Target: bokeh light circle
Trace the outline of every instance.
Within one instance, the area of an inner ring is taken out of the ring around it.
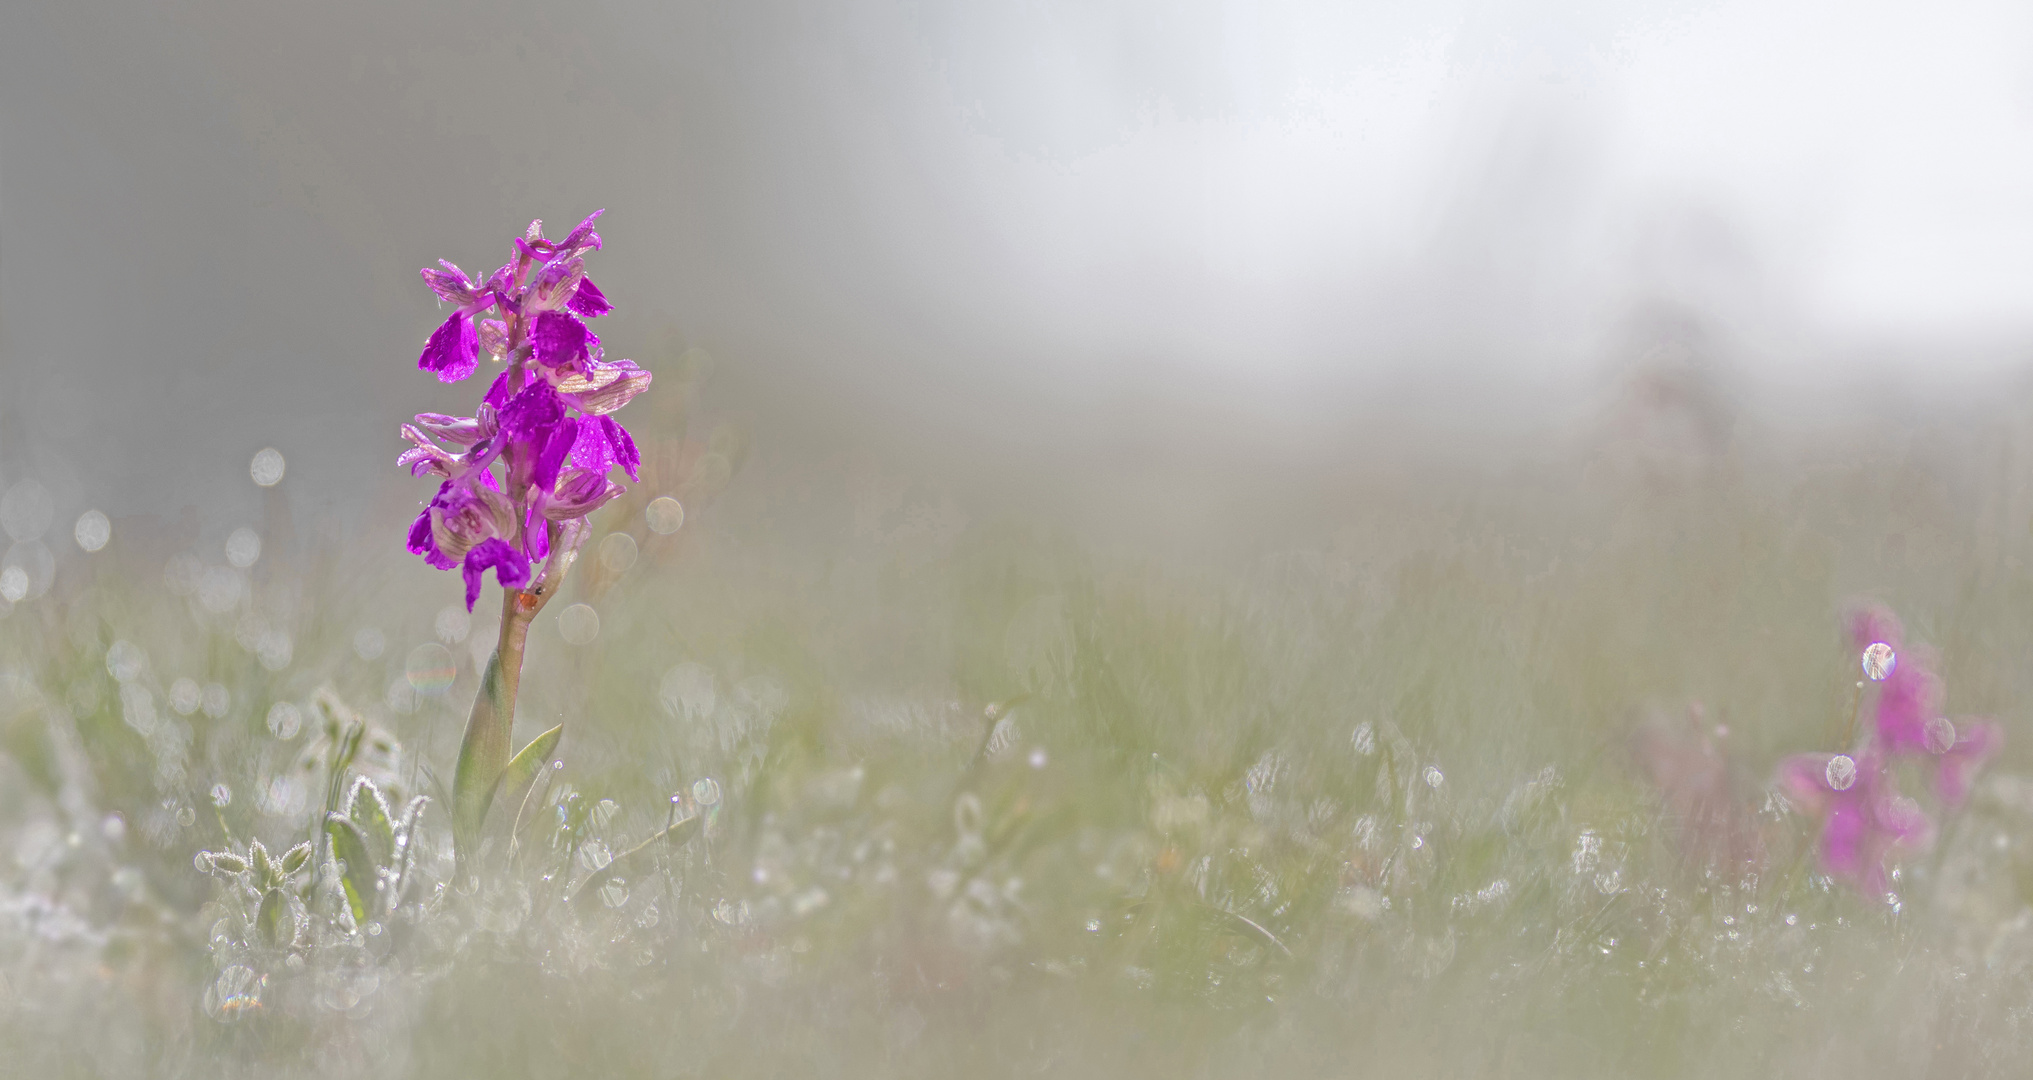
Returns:
[[[668,535],[677,531],[682,527],[685,515],[683,507],[676,499],[665,496],[653,500],[645,510],[646,521],[652,530],[661,535]]]
[[[88,553],[97,552],[104,548],[110,540],[111,532],[110,521],[103,512],[93,509],[86,512],[79,517],[74,527],[74,538],[80,549]]]
[[[434,642],[428,642],[418,646],[409,653],[405,665],[405,679],[420,696],[441,696],[450,689],[456,677],[457,669],[452,653],[442,645]]]
[[[283,479],[286,469],[286,465],[283,455],[272,447],[263,449],[254,456],[250,465],[250,475],[253,482],[262,487],[272,487]]]
[[[558,618],[559,631],[567,642],[576,645],[590,644],[598,635],[601,626],[598,613],[588,604],[578,603],[566,608]]]

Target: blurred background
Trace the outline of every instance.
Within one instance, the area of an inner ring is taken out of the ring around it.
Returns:
[[[0,1045],[49,1075],[790,1074],[1334,1075],[1364,1060],[1417,1075],[2011,1075],[2026,1058],[2033,973],[2033,198],[2033,7],[1768,2],[1330,4],[1277,0],[282,5],[169,3],[0,6],[0,1018]],[[469,414],[484,384],[441,385],[414,363],[443,314],[415,273],[441,257],[485,274],[534,217],[555,237],[602,207],[603,342],[656,377],[620,417],[645,447],[643,483],[598,515],[588,553],[534,631],[515,742],[566,725],[541,817],[551,864],[455,900],[441,814],[416,827],[432,891],[370,932],[311,892],[298,946],[267,945],[197,853],[312,837],[343,719],[370,733],[353,773],[438,800],[494,631],[401,542],[430,486],[393,466],[413,413]],[[1785,755],[1827,749],[1867,700],[1840,615],[1863,601],[1890,605],[1955,715],[1997,718],[2007,742],[1968,808],[1926,799],[1939,841],[1868,898],[1816,869],[1816,824],[1769,782]],[[546,906],[682,814],[705,824],[581,910]]]
[[[2020,4],[1957,2],[1920,18],[1902,7],[1778,3],[771,3],[305,8],[223,3],[15,7],[7,14],[0,130],[0,361],[11,375],[0,411],[0,471],[42,479],[63,512],[244,514],[240,464],[266,444],[288,456],[293,496],[345,517],[405,483],[391,476],[395,423],[422,408],[468,411],[410,363],[438,316],[413,271],[442,257],[472,268],[499,264],[504,238],[537,216],[559,227],[606,207],[601,279],[621,301],[609,340],[655,369],[692,348],[711,356],[713,400],[769,455],[830,459],[861,452],[904,458],[983,495],[1158,523],[1160,537],[1236,526],[1347,470],[1415,459],[1486,460],[1572,433],[1645,355],[1692,340],[1707,377],[1796,430],[1841,410],[2014,393],[2033,330],[2032,16]]]

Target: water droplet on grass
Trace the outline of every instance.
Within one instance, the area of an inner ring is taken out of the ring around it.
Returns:
[[[214,785],[211,789],[209,795],[214,806],[223,809],[231,804],[233,795],[230,787],[223,782]]]
[[[1437,767],[1429,765],[1424,771],[1423,776],[1425,782],[1429,787],[1436,790],[1441,787],[1444,782],[1444,775]]]
[[[702,807],[712,807],[720,802],[722,795],[720,787],[716,781],[710,777],[697,780],[693,786],[693,799]]]
[[[599,890],[599,895],[603,904],[610,908],[618,908],[624,905],[629,898],[629,890],[625,881],[618,878],[610,878],[607,882],[603,883]]]
[[[185,806],[178,809],[175,814],[175,821],[181,827],[188,828],[195,824],[196,817],[195,810],[191,807]]]

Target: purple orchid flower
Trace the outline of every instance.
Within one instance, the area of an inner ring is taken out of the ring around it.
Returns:
[[[1778,786],[1790,800],[1823,820],[1820,853],[1822,866],[1831,876],[1854,885],[1867,896],[1881,896],[1886,892],[1885,860],[1896,851],[1924,849],[1932,840],[1933,824],[1915,802],[1899,795],[1882,757],[1870,750],[1856,757],[1849,769],[1830,765],[1839,755],[1816,753],[1795,755],[1784,760],[1778,770]],[[1837,788],[1831,779],[1846,785]]]
[[[437,297],[458,308],[431,336],[417,364],[447,382],[461,381],[477,371],[482,353],[503,366],[471,418],[425,412],[400,429],[413,446],[397,459],[400,467],[441,477],[440,489],[411,526],[407,546],[435,567],[463,569],[469,611],[476,604],[482,575],[490,568],[503,588],[517,589],[541,580],[540,565],[556,553],[573,554],[589,531],[583,519],[625,490],[607,476],[618,465],[632,481],[639,479],[640,454],[633,439],[610,415],[650,385],[650,374],[628,360],[606,361],[599,339],[583,321],[610,313],[613,306],[585,274],[583,254],[602,248],[594,213],[559,242],[544,238],[540,220],[514,242],[515,255],[480,285],[449,261],[420,272]],[[475,319],[492,308],[500,317]]]

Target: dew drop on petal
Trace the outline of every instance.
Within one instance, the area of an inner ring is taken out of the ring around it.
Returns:
[[[74,538],[81,550],[90,553],[99,551],[105,547],[110,540],[111,532],[110,521],[103,512],[93,509],[86,512],[79,517],[74,528]]]
[[[456,666],[451,652],[442,645],[432,642],[427,642],[418,646],[409,653],[405,665],[405,677],[411,686],[420,696],[439,696],[449,691],[456,677]]]
[[[1839,755],[1831,757],[1825,768],[1825,779],[1829,787],[1836,792],[1845,791],[1854,785],[1857,777],[1857,768],[1853,759],[1847,755]]]
[[[1956,745],[1957,733],[1954,723],[1948,717],[1936,717],[1925,725],[1924,734],[1926,746],[1929,752],[1938,755],[1947,753]]]
[[[283,455],[275,448],[264,448],[253,457],[250,467],[250,475],[253,482],[262,487],[272,487],[283,479],[285,471],[285,461]]]
[[[1882,681],[1890,675],[1896,666],[1896,657],[1891,646],[1883,642],[1870,644],[1862,653],[1862,668],[1867,677],[1874,681]]]
[[[646,521],[652,530],[661,535],[668,535],[677,531],[682,527],[685,515],[682,505],[674,498],[664,496],[653,500],[645,510]]]
[[[693,786],[693,799],[702,807],[710,807],[716,805],[720,802],[722,795],[720,787],[714,779],[708,777],[696,781]]]

